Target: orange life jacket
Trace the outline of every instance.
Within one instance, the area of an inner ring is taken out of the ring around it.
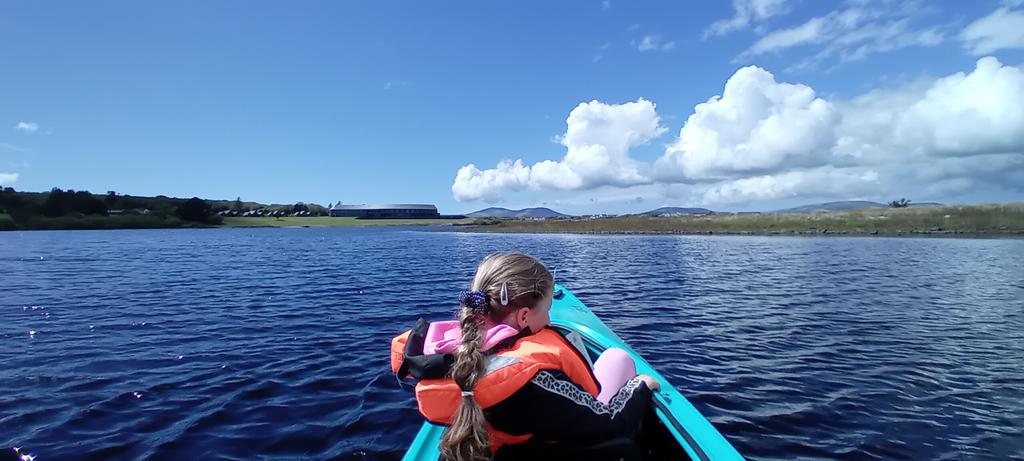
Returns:
[[[474,389],[474,399],[481,408],[485,409],[497,404],[512,395],[528,383],[540,370],[558,370],[563,372],[575,383],[579,385],[587,392],[596,397],[599,392],[599,387],[588,363],[577,348],[558,332],[545,328],[534,334],[519,338],[509,347],[487,356],[487,370]],[[416,386],[415,392],[420,412],[426,419],[436,424],[450,425],[462,401],[461,389],[450,377],[439,377],[421,380]],[[391,371],[401,375],[403,370],[403,361],[407,358],[408,341],[415,330],[410,330],[394,338],[391,344]],[[492,453],[505,444],[523,443],[531,438],[532,434],[514,435],[495,430],[488,424]],[[441,358],[426,356],[439,361]],[[422,346],[418,348],[422,354]]]

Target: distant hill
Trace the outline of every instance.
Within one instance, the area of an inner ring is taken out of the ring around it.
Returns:
[[[888,204],[869,201],[838,201],[816,204],[812,204],[774,211],[774,213],[810,213],[836,211],[847,211],[868,208],[889,208]],[[942,206],[942,203],[930,202],[915,203],[911,202],[909,207]]]
[[[701,215],[714,214],[714,211],[704,208],[692,208],[670,207],[662,207],[657,209],[637,214],[640,216],[656,216],[679,215]]]
[[[775,213],[811,213],[831,211],[846,211],[867,208],[887,208],[888,205],[876,202],[868,201],[839,201],[806,205],[775,211]]]
[[[503,218],[554,218],[569,217],[569,215],[559,213],[548,208],[539,207],[535,208],[529,208],[518,210],[512,210],[504,208],[492,207],[469,213],[465,216],[476,218],[488,217]]]

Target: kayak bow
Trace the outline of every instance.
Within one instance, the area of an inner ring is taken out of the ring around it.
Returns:
[[[638,373],[650,375],[663,384],[661,390],[654,393],[651,417],[661,424],[646,424],[642,439],[651,443],[674,445],[672,450],[680,456],[684,453],[692,460],[703,461],[730,461],[744,459],[735,449],[700,412],[642,357],[613,332],[583,303],[572,292],[557,284],[556,292],[550,313],[552,327],[565,333],[576,332],[581,336],[589,352],[595,357],[608,348],[615,347],[626,350],[634,359]],[[445,427],[425,422],[421,428],[404,456],[402,461],[437,461],[440,457],[439,446]]]

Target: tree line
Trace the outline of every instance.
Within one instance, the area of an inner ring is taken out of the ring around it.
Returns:
[[[20,192],[10,187],[0,189],[0,214],[6,214],[15,226],[26,228],[59,228],[67,225],[77,229],[76,220],[95,224],[101,222],[100,218],[118,214],[121,221],[134,224],[128,227],[176,227],[180,225],[220,225],[223,219],[215,213],[214,207],[210,202],[194,197],[190,199],[180,199],[163,196],[151,197],[140,197],[120,195],[113,191],[103,195],[69,189],[54,188],[48,192]]]
[[[317,204],[301,202],[289,205],[266,205],[254,202],[243,202],[240,197],[233,200],[206,200],[196,197],[185,199],[161,195],[150,197],[125,195],[112,191],[102,194],[58,188],[54,188],[47,192],[33,192],[17,191],[11,187],[0,188],[0,230],[25,229],[149,228],[218,225],[223,223],[223,215],[240,216],[247,211],[258,211],[260,215],[282,216],[299,213],[305,216],[328,216],[328,208]]]

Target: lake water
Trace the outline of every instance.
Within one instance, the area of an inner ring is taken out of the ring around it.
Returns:
[[[1024,459],[1024,240],[641,236],[477,235],[390,229],[326,228],[91,231],[0,233],[0,447],[22,447],[40,460],[325,459],[398,459],[421,423],[409,388],[401,389],[387,366],[388,340],[421,316],[441,320],[451,315],[480,258],[492,252],[516,250],[540,256],[556,273],[556,277],[647,358],[749,459]]]

